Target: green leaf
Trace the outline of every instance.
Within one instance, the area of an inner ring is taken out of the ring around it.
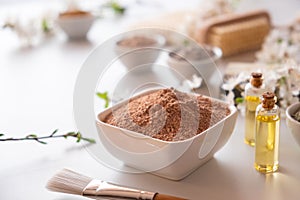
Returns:
[[[279,44],[283,42],[283,39],[282,38],[278,38],[277,40],[277,44],[278,42]]]
[[[286,77],[282,76],[284,77],[282,77],[279,79],[279,83],[280,85],[284,85],[287,81],[286,82]]]
[[[54,130],[50,136],[50,137],[57,133],[58,131],[58,129],[57,129],[55,130]]]
[[[44,18],[42,21],[42,30],[46,33],[50,32],[51,29],[50,28],[47,20]]]
[[[114,1],[110,1],[109,6],[116,14],[121,14],[121,15],[125,13],[126,9],[125,7],[121,6],[118,2]]]
[[[105,106],[103,107],[107,108],[109,106],[109,102],[110,100],[108,96],[108,92],[102,92],[104,93],[97,92],[96,95],[101,99],[105,101]]]
[[[237,104],[239,104],[244,102],[244,98],[240,97],[239,97],[235,98],[236,105]]]
[[[73,137],[77,137],[77,133],[73,132],[69,132],[65,135],[68,136]]]
[[[77,141],[75,142],[79,143],[81,140],[81,134],[78,132],[76,136],[77,137]]]
[[[42,144],[48,144],[46,142],[39,140],[36,141]]]
[[[81,139],[90,143],[96,143],[96,141],[95,140],[90,138],[86,138],[82,137]]]
[[[37,138],[37,135],[33,134],[29,134],[31,135],[27,135],[26,138]]]
[[[106,99],[108,98],[108,92],[107,91],[102,93],[98,92],[97,95],[98,97],[105,100]]]

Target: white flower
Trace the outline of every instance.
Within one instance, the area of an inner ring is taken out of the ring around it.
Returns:
[[[300,32],[298,29],[299,25],[295,24],[292,28],[288,27],[282,28],[276,28],[272,30],[265,40],[264,44],[262,45],[262,49],[256,55],[257,58],[259,62],[268,63],[282,63],[286,61],[284,60],[291,59],[292,59],[299,63],[300,63]]]
[[[186,79],[188,80],[184,80],[185,83],[186,81],[186,83],[191,89],[195,89],[201,87],[203,79],[201,78],[203,77],[197,76],[195,73],[192,77],[192,79],[190,80]]]

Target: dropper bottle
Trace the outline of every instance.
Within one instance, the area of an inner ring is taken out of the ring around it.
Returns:
[[[255,115],[256,109],[260,102],[260,97],[265,91],[265,85],[263,84],[263,80],[262,73],[252,72],[250,81],[245,87],[245,101],[246,105],[245,120],[245,135],[244,142],[249,145],[251,146],[255,146]]]
[[[255,153],[255,163],[254,165],[256,170],[263,173],[268,173],[277,171],[279,166],[278,156],[279,152],[279,142],[280,120],[280,112],[278,106],[274,103],[276,103],[276,97],[274,93],[270,92],[266,92],[261,96],[263,96],[262,103],[257,107],[256,114],[256,133],[255,138],[256,136]]]

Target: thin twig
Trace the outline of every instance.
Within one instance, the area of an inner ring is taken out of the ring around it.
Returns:
[[[86,141],[90,143],[95,143],[95,140],[90,138],[83,137],[80,132],[69,132],[65,134],[58,135],[54,135],[58,132],[58,129],[55,129],[50,135],[46,136],[38,136],[34,134],[30,134],[24,137],[18,138],[12,138],[14,137],[6,138],[0,138],[0,141],[18,141],[29,140],[33,140],[38,142],[42,144],[48,144],[42,140],[53,138],[65,138],[67,139],[69,137],[77,138],[76,142],[80,142],[82,140]],[[3,137],[4,135],[5,134],[0,134],[0,137]]]

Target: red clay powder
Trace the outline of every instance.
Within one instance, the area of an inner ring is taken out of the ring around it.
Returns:
[[[194,136],[204,131],[218,122],[230,114],[230,111],[227,104],[216,101],[201,95],[183,93],[172,88],[170,89],[162,89],[146,95],[130,100],[128,104],[112,111],[112,113],[103,121],[109,124],[156,138],[161,140],[170,141],[177,141],[186,139]]]

